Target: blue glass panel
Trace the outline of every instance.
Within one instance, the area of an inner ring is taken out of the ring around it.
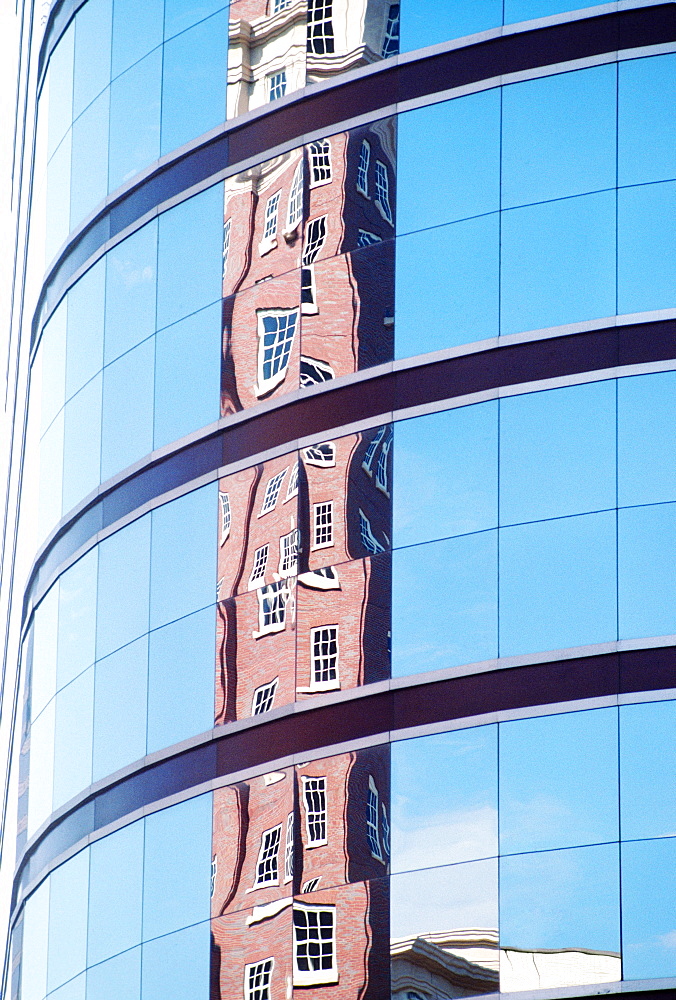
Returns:
[[[676,788],[668,776],[674,775],[676,767],[676,701],[624,706],[620,708],[620,723],[621,833],[624,840],[671,835],[676,831]]]
[[[213,725],[214,715],[215,610],[211,607],[150,633],[148,689],[148,753],[153,752],[210,729]]]
[[[45,433],[40,443],[40,456],[39,465],[40,473],[38,511],[39,535],[38,541],[42,541],[60,519],[62,510],[64,415],[63,410],[54,420]]]
[[[97,613],[97,655],[99,659],[146,632],[148,627],[150,556],[150,516],[145,516],[104,540],[99,547],[99,571]]]
[[[95,547],[80,559],[61,576],[59,591],[58,663],[57,678],[59,688],[66,684],[94,662],[96,626],[96,591],[98,551]]]
[[[646,59],[630,59],[619,63],[618,118],[618,184],[625,185],[676,178],[676,55],[670,54]]]
[[[402,114],[398,119],[397,232],[403,233],[498,210],[500,206],[500,91],[494,89]]]
[[[497,657],[497,531],[476,534],[395,551],[393,555],[392,643],[392,674],[399,677]]]
[[[162,42],[164,11],[164,0],[146,0],[140,5],[137,0],[115,0],[113,16],[112,67],[112,78],[117,76]]]
[[[90,850],[89,916],[87,961],[89,965],[93,965],[133,946],[141,941],[144,831],[144,824],[141,820],[93,843]]]
[[[105,360],[107,364],[152,334],[155,328],[156,279],[157,259],[157,222],[155,219],[106,254]],[[133,324],[128,321],[132,315],[134,319]]]
[[[409,51],[429,45],[496,27],[502,25],[502,0],[483,0],[479,3],[469,3],[465,0],[446,0],[442,3],[437,0],[415,0],[415,3],[402,3],[401,32],[401,52]]]
[[[48,939],[49,917],[49,899],[50,881],[48,877],[26,901],[24,911],[23,934],[22,946],[24,954],[31,957],[31,961],[22,961],[21,980],[21,1000],[43,1000],[47,990],[47,963],[48,951],[44,944]]]
[[[141,948],[137,947],[113,958],[99,965],[89,968],[87,972],[87,1000],[139,1000],[141,988]]]
[[[390,879],[390,932],[392,938],[415,938],[421,935],[444,934],[455,928],[480,928],[494,931],[497,940],[498,916],[498,860],[491,859],[394,875]]]
[[[611,641],[616,638],[616,516],[614,511],[501,529],[500,546],[500,656],[506,656]]]
[[[494,214],[398,238],[396,254],[396,322],[395,327],[396,357],[405,357],[498,336],[499,329],[499,214]]]
[[[395,454],[393,499],[395,547],[494,527],[497,523],[498,430],[498,402],[489,402],[397,423],[394,427]]]
[[[221,309],[219,302],[158,333],[156,337],[154,434],[154,447],[158,448],[214,421],[219,418],[220,385]]]
[[[223,221],[223,185],[219,183],[160,216],[159,224],[157,324],[158,328],[166,326],[221,298]],[[184,253],[187,246],[191,247],[191,254]]]
[[[623,639],[676,633],[676,503],[620,510],[618,516],[618,571],[619,637]]]
[[[36,718],[56,692],[57,656],[58,617],[60,585],[58,581],[48,592],[38,606],[34,614],[32,671],[31,676],[31,718]],[[65,579],[65,573],[60,582]]]
[[[217,486],[213,484],[190,493],[153,511],[152,516],[152,559],[150,627],[155,628],[211,604],[214,600],[216,575]]]
[[[150,338],[105,368],[103,375],[103,425],[101,447],[101,480],[102,482],[152,451],[153,441],[154,338]]]
[[[148,678],[148,637],[142,637],[96,663],[93,751],[93,781],[97,780],[140,758],[146,753],[147,682]],[[178,702],[173,705],[172,714],[176,712]]]
[[[90,0],[80,7],[75,18],[75,47],[73,93],[73,116],[75,119],[108,84],[110,80],[111,41],[112,33],[112,0]]]
[[[486,726],[400,742],[391,746],[391,871],[407,871],[497,855],[497,726]]]
[[[676,304],[676,244],[673,237],[676,226],[676,181],[625,189],[618,191],[618,313],[631,313],[659,309],[673,308]]]
[[[86,272],[80,280],[69,290],[67,298],[68,326],[66,358],[66,398],[69,398],[91,379],[101,369],[103,362],[103,323],[105,296],[105,261],[101,260]]]
[[[228,6],[221,0],[165,0],[164,37],[168,39],[217,11]]]
[[[618,379],[618,505],[625,506],[676,500],[676,372],[664,372],[650,375]]]
[[[47,197],[45,247],[45,263],[50,263],[68,236],[70,225],[70,207],[68,194],[70,187],[71,149],[72,133],[69,131],[55,152],[47,167]]]
[[[211,817],[212,794],[205,794],[146,817],[143,907],[143,941],[210,918],[211,839],[212,823]]]
[[[40,391],[41,411],[41,434],[47,428],[62,406],[65,400],[66,337],[67,321],[67,303],[64,298],[43,330],[40,345],[41,361],[39,362],[41,370],[36,384],[31,380],[31,403],[35,392]]]
[[[56,716],[54,750],[54,771],[53,810],[58,808],[91,783],[92,761],[93,705],[94,669],[91,667],[59,692],[56,699]]]
[[[48,94],[48,156],[50,157],[71,125],[72,119],[73,73],[75,24],[74,19],[64,33],[49,60],[48,88],[42,92]]]
[[[105,197],[107,192],[108,164],[109,91],[106,90],[91,104],[73,124],[70,206],[70,230],[74,229]]]
[[[86,992],[86,972],[82,973],[50,994],[50,1000],[85,1000]]]
[[[55,699],[53,699],[42,712],[31,726],[30,769],[30,794],[28,804],[27,835],[29,839],[48,817],[52,810],[54,740],[55,720]]]
[[[143,945],[143,969],[142,992],[143,1000],[183,1000],[190,997],[207,997],[209,993],[210,965],[210,924],[205,922]]]
[[[63,467],[63,484],[62,513],[66,513],[99,485],[101,462],[101,412],[102,378],[100,374],[86,385],[66,404]]]
[[[502,207],[507,208],[614,187],[616,168],[616,69],[613,64],[581,71],[556,75],[505,87],[503,92],[502,163]]]
[[[676,837],[663,840],[622,844],[622,914],[623,936],[623,973],[625,979],[641,979],[676,976],[676,962],[674,904],[676,893]]]
[[[226,9],[166,43],[164,50],[162,104],[161,153],[165,154],[214,127],[225,120],[225,107],[228,36],[228,13]]]
[[[160,143],[160,126],[162,50],[158,48],[113,81],[111,85],[109,159],[109,191],[113,190],[158,158]]]
[[[616,436],[615,403],[615,381],[600,382],[503,399],[500,403],[500,522],[506,524],[563,516],[614,507],[616,488],[615,440]]]
[[[618,722],[616,708],[572,713],[506,723],[500,727],[500,854],[509,854],[618,840]]]
[[[604,192],[503,212],[502,235],[501,331],[502,335],[610,316],[615,312],[615,192]]]
[[[619,868],[618,845],[613,844],[506,857],[500,859],[500,927],[501,947],[527,950],[572,948],[619,953]],[[618,953],[616,979],[621,979]]]
[[[50,878],[49,937],[48,990],[53,990],[86,968],[88,878],[89,868],[89,851],[85,849],[53,871]]]

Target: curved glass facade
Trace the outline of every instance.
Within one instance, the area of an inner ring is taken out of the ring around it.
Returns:
[[[676,305],[676,55],[661,4],[595,5],[582,12],[563,0],[387,3],[380,0],[238,0],[221,2],[87,0],[67,19],[59,7],[50,16],[36,127],[25,305],[21,351],[28,388],[21,544],[36,561],[19,583],[23,720],[18,741],[18,847],[11,922],[11,1000],[292,1000],[439,1000],[480,995],[579,996],[676,989],[673,900],[676,619],[676,366],[672,344]],[[416,101],[396,97],[406,73],[439,75],[438,48],[387,63],[388,81],[374,63],[486,30],[488,38],[456,42],[458,79]],[[180,191],[157,193],[174,152],[220,127],[227,140],[202,176],[185,159]],[[554,32],[593,38],[607,24],[607,52],[545,61]],[[493,76],[480,44],[503,41],[514,70]],[[318,93],[327,103],[286,141],[283,115],[302,115]],[[640,11],[654,41],[631,47],[631,17]],[[542,54],[542,65],[522,69],[516,36]],[[67,238],[78,265],[55,285]],[[459,67],[489,67],[464,86]],[[368,114],[351,109],[372,88]],[[266,155],[248,153],[264,130]]]

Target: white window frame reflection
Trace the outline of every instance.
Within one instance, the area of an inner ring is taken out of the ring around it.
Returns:
[[[369,199],[369,194],[368,171],[370,162],[371,148],[368,140],[363,139],[361,144],[357,169],[357,174],[356,187],[357,191],[365,197]]]
[[[274,956],[261,961],[245,965],[244,972],[244,994],[245,1000],[272,1000],[270,986],[274,964]]]
[[[288,203],[285,233],[289,234],[293,233],[301,222],[303,215],[303,187],[304,165],[301,157],[294,173]]]
[[[283,578],[297,575],[298,569],[298,558],[300,539],[300,533],[298,529],[292,529],[292,531],[285,535],[280,537],[279,542],[280,550],[279,575]]]
[[[297,496],[298,492],[299,466],[299,463],[297,460],[292,468],[288,483],[286,496],[284,502],[285,503],[289,500]]]
[[[390,203],[389,188],[389,174],[386,166],[381,160],[376,160],[375,167],[375,204],[381,215],[390,225],[394,225],[393,215]]]
[[[315,691],[335,690],[340,688],[339,667],[339,626],[335,624],[314,627],[310,631],[310,659],[311,663],[310,680],[310,690]]]
[[[284,381],[290,360],[298,322],[299,309],[273,309],[257,311],[258,329],[258,375],[255,393],[260,397],[271,391]],[[266,329],[266,320],[276,321],[276,329]]]
[[[221,516],[220,523],[220,545],[223,545],[228,538],[231,530],[232,514],[229,493],[225,491],[219,491],[220,512]]]
[[[304,450],[304,460],[307,465],[323,468],[335,467],[336,463],[336,445],[332,442],[324,442],[317,445],[311,446]]]
[[[257,548],[254,553],[252,567],[248,583],[248,591],[256,590],[264,584],[269,552],[269,543],[265,544]]]
[[[331,144],[329,139],[322,139],[314,142],[309,145],[309,149],[311,170],[310,187],[316,187],[331,183],[332,179]]]
[[[286,621],[287,605],[290,601],[290,593],[285,581],[276,581],[271,584],[260,588],[256,591],[259,604],[259,630],[253,633],[253,638],[259,638],[265,635],[284,631],[286,627]]]
[[[324,501],[313,504],[313,540],[312,549],[317,550],[334,546],[334,518],[333,501]]]
[[[369,775],[366,806],[366,835],[369,847],[372,857],[382,862],[383,856],[381,847],[379,826],[380,812],[380,796],[373,776]]]
[[[262,833],[255,874],[254,889],[269,886],[279,885],[279,854],[281,842],[282,824],[278,824]]]
[[[294,961],[293,986],[325,985],[337,983],[339,978],[338,973],[336,950],[336,907],[331,905],[313,905],[294,902],[293,911],[293,941]],[[310,942],[321,945],[331,957],[331,965],[325,968],[312,968],[317,961],[316,957],[310,955]],[[330,936],[321,933],[322,924],[325,928],[330,927]]]
[[[288,467],[273,476],[268,480],[261,509],[259,516],[261,517],[273,510],[276,505],[284,478],[288,471]]]
[[[306,844],[308,848],[324,846],[328,843],[328,815],[327,782],[326,776],[303,776],[302,777],[303,806],[305,814]]]
[[[284,67],[270,74],[266,78],[268,102],[273,102],[285,96],[287,84],[286,68]]]
[[[293,879],[295,842],[294,831],[294,813],[290,812],[287,817],[285,840],[285,854],[284,883],[288,883]]]
[[[278,190],[269,197],[266,202],[265,208],[263,228],[263,234],[259,246],[259,253],[261,257],[277,246],[277,240],[276,238],[278,229],[279,207],[281,196],[281,190]]]

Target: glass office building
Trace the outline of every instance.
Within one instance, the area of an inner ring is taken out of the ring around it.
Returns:
[[[26,3],[25,156],[16,294],[16,482],[22,496],[14,552],[7,676],[16,676],[15,751],[7,795],[19,804],[3,995],[14,1000],[440,1000],[458,997],[675,996],[676,973],[676,3],[625,0],[578,9],[568,0],[194,0],[56,0],[43,24]]]

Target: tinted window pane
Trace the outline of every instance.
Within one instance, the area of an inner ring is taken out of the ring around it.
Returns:
[[[676,246],[673,236],[676,225],[676,182],[625,189],[618,192],[618,313],[631,313],[657,309],[673,308],[676,304]]]
[[[108,159],[109,93],[107,89],[86,109],[73,125],[72,138],[72,158],[70,212],[70,229],[74,228],[106,197],[108,176]]]
[[[397,241],[396,264],[396,357],[405,357],[497,336],[499,331],[499,218],[498,213],[401,237]]]
[[[499,210],[500,136],[500,91],[494,89],[400,115],[398,121],[397,232],[404,233],[455,220]]]
[[[393,553],[393,619],[392,674],[396,676],[418,673],[494,658],[497,654],[497,532],[482,533],[400,550]]]
[[[616,638],[616,539],[615,512],[608,512],[508,528],[501,530],[500,553],[500,655],[505,656],[611,641]]]
[[[56,699],[56,715],[54,761],[54,788],[53,809],[58,808],[91,783],[94,670],[90,668],[59,692]]]
[[[96,591],[98,551],[96,547],[79,560],[61,576],[59,590],[58,669],[58,688],[66,684],[94,662],[96,625]]]
[[[391,757],[392,774],[391,795],[392,808],[391,859],[393,871],[415,870],[443,863],[452,863],[497,855],[497,726],[487,726],[392,744]]]
[[[89,270],[85,274],[70,290],[67,297],[68,324],[66,370],[66,398],[69,398],[91,379],[101,369],[103,362],[103,325],[105,294],[105,262],[101,260]]]
[[[164,0],[145,0],[141,5],[135,0],[115,0],[113,15],[112,74],[114,78],[162,42],[164,11]]]
[[[674,897],[676,890],[676,837],[664,840],[622,844],[622,902],[624,977],[628,979],[642,979],[652,977],[670,977],[676,975],[676,950],[674,946]]]
[[[113,190],[159,157],[162,54],[161,49],[156,49],[111,83],[110,115],[109,177],[108,181],[109,191]]]
[[[107,85],[110,79],[110,60],[112,25],[112,0],[89,0],[78,10],[75,20],[75,53],[73,95],[73,116],[75,119]]]
[[[549,518],[614,507],[616,483],[615,440],[616,432],[615,409],[615,381],[607,381],[544,392],[534,393],[500,400],[500,521],[505,524]]]
[[[210,927],[208,921],[143,945],[143,969],[142,992],[143,1000],[183,1000],[187,997],[207,997],[209,988]]]
[[[103,383],[103,429],[101,447],[101,480],[104,481],[152,451],[154,363],[154,340],[150,338],[111,364],[104,370]]]
[[[650,704],[623,706],[620,710],[620,730],[621,822],[622,838],[626,840],[669,835],[676,831],[676,789],[673,782],[664,780],[666,775],[672,775],[676,767],[676,702],[659,702]]]
[[[50,878],[49,944],[48,987],[50,991],[70,979],[86,967],[88,877],[89,867],[89,851],[85,849],[54,871]]]
[[[93,776],[95,781],[142,757],[146,749],[146,724],[148,657],[148,637],[143,637],[96,663],[95,703],[94,708]],[[173,706],[172,716],[176,712],[178,701]]]
[[[125,1000],[139,1000],[141,984],[141,948],[137,947],[113,958],[102,964],[89,968],[87,972],[87,1000],[120,1000],[123,996]]]
[[[118,831],[91,845],[88,945],[87,959],[89,965],[93,965],[138,943],[141,938],[143,857],[144,829],[142,820]]]
[[[653,375],[618,379],[618,504],[623,506],[676,500],[676,373],[666,372]]]
[[[156,273],[157,259],[157,222],[153,221],[111,250],[106,257],[105,363],[110,362],[154,332],[155,326]],[[129,316],[134,316],[134,323],[129,322]]]
[[[401,37],[401,52],[408,51],[499,26],[502,22],[502,0],[483,0],[479,3],[469,3],[465,0],[446,0],[442,5],[436,0],[417,0],[402,4]]]
[[[66,404],[63,467],[63,482],[62,513],[66,513],[97,487],[100,481],[101,455],[101,409],[102,379],[99,374],[87,384]]]
[[[394,546],[399,546],[476,531],[495,526],[497,522],[498,424],[498,406],[495,401],[468,407],[464,407],[395,424],[394,501]]]
[[[647,59],[630,59],[619,63],[618,122],[618,183],[624,185],[676,178],[676,55],[671,54]]]
[[[621,510],[618,515],[619,635],[621,639],[675,633],[676,627],[676,504],[667,504]]]
[[[101,658],[147,631],[148,618],[150,556],[150,516],[145,516],[104,540],[99,547],[99,572],[97,618],[97,657]]]
[[[617,711],[611,708],[599,711],[570,713],[502,724],[500,735],[500,852],[506,854],[618,840],[617,792],[618,788]],[[589,767],[589,760],[594,760],[594,768]]]
[[[502,219],[501,330],[502,335],[610,316],[615,313],[615,193],[605,192],[505,212]]]

